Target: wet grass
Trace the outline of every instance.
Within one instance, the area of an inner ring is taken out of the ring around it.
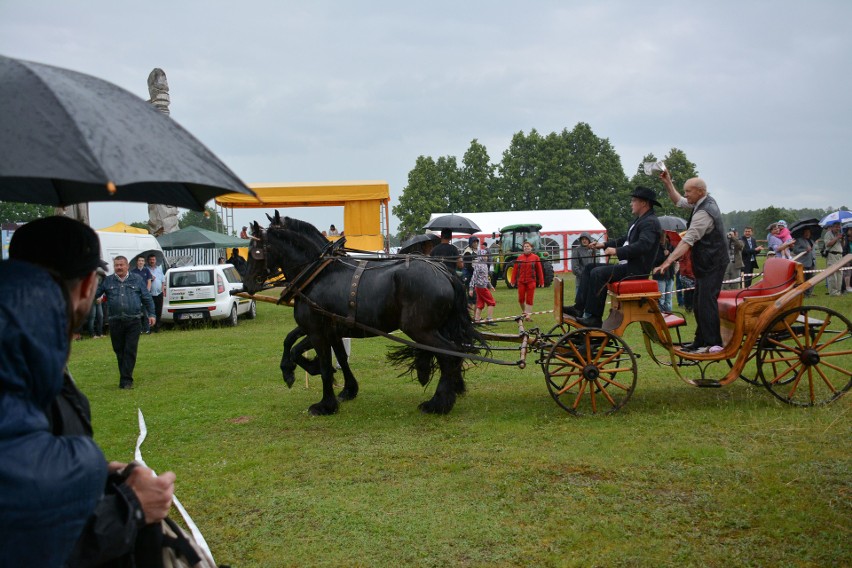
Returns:
[[[137,432],[136,407],[142,408],[150,431],[142,452],[151,467],[178,473],[177,493],[204,533],[219,562],[248,566],[831,566],[849,564],[852,522],[849,397],[821,409],[796,409],[775,400],[766,390],[741,381],[722,389],[693,389],[647,358],[635,325],[625,338],[640,357],[638,389],[626,407],[612,416],[575,419],[553,404],[532,352],[525,370],[488,364],[471,367],[466,378],[469,390],[449,416],[426,416],[416,406],[431,395],[435,385],[424,388],[385,363],[386,339],[354,340],[352,365],[362,387],[359,396],[331,417],[310,417],[305,409],[320,398],[320,381],[299,375],[292,390],[283,383],[278,368],[283,337],[293,325],[291,309],[261,304],[256,321],[241,321],[238,327],[168,331],[141,338],[135,390],[121,392],[109,339],[75,342],[70,368],[92,402],[97,439],[110,459],[131,460]],[[852,314],[852,297],[828,298],[822,289],[813,302]],[[514,292],[498,287],[498,316],[518,313]],[[550,290],[537,291],[537,309],[550,308]],[[547,330],[552,316],[539,315],[534,324]],[[510,333],[515,325],[507,322],[496,329]]]

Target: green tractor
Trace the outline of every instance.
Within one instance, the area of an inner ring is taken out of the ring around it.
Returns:
[[[495,243],[490,251],[493,259],[493,270],[491,277],[493,286],[502,278],[509,288],[514,288],[511,281],[516,259],[521,254],[524,241],[528,241],[532,244],[533,252],[540,256],[544,277],[544,285],[550,287],[554,277],[554,271],[549,253],[544,250],[541,241],[540,231],[542,227],[540,224],[518,224],[501,228],[499,245]]]

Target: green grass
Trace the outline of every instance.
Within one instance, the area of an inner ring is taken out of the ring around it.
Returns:
[[[480,364],[467,372],[468,391],[449,416],[422,415],[416,406],[433,393],[385,363],[387,339],[354,340],[352,366],[361,386],[359,396],[330,417],[310,417],[305,409],[320,398],[320,381],[299,374],[292,390],[283,383],[278,367],[283,336],[294,326],[290,309],[260,303],[256,321],[241,320],[238,327],[170,331],[141,338],[134,391],[119,391],[116,363],[108,340],[75,342],[69,368],[92,402],[96,437],[110,459],[131,460],[137,432],[136,407],[144,411],[149,433],[142,452],[150,467],[178,474],[177,493],[200,527],[219,562],[248,566],[849,566],[852,520],[849,397],[822,408],[800,409],[776,401],[766,390],[741,381],[721,389],[696,389],[681,382],[671,370],[654,366],[645,353],[637,325],[624,338],[640,357],[638,386],[629,404],[610,417],[574,418],[554,405],[532,352],[526,369]],[[498,316],[517,314],[516,294],[500,285],[496,294]],[[828,298],[822,286],[812,302],[852,314],[852,297]],[[536,309],[551,308],[550,289],[537,291]],[[544,329],[551,327],[551,315],[538,315],[534,323]],[[496,330],[511,333],[515,324],[505,323]]]

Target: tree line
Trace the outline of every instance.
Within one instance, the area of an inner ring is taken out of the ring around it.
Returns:
[[[433,212],[472,212],[563,209],[590,209],[612,235],[625,235],[630,219],[629,196],[635,186],[642,185],[654,189],[663,205],[657,214],[684,217],[684,211],[672,206],[660,179],[644,174],[643,163],[659,161],[653,153],[645,155],[630,180],[625,174],[620,159],[608,139],[598,137],[587,123],[580,122],[573,129],[542,135],[533,128],[527,135],[522,131],[515,134],[499,163],[492,163],[485,147],[474,138],[459,164],[456,156],[419,156],[410,172],[398,204],[391,211],[400,221],[398,237],[402,240],[421,232]],[[734,211],[723,215],[727,227],[753,226],[759,238],[768,223],[783,219],[791,222],[804,217],[821,217],[835,209],[784,209],[771,206],[757,211]],[[700,175],[697,167],[679,148],[673,148],[662,158],[679,187],[687,179]]]

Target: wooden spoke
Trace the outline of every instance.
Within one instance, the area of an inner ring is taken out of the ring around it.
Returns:
[[[765,329],[774,331],[765,332],[758,343],[757,356],[758,375],[766,388],[777,398],[792,405],[801,406],[812,406],[826,404],[842,396],[852,388],[852,322],[845,316],[831,309],[815,306],[801,306],[779,313]]]
[[[561,337],[542,361],[542,367],[549,392],[559,406],[574,415],[591,415],[612,413],[624,406],[635,389],[637,370],[636,359],[632,352],[620,337],[605,331],[580,328]]]

